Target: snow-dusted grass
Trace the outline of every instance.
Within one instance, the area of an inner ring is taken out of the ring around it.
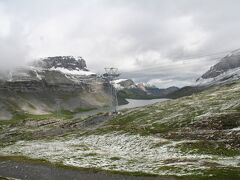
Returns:
[[[209,129],[213,128],[212,126],[217,124],[219,122],[223,129],[231,128],[230,126],[237,126],[240,116],[240,83],[219,87],[213,88],[204,92],[187,97],[180,98],[175,100],[171,100],[144,107],[138,108],[134,110],[130,110],[125,112],[121,115],[116,117],[110,122],[97,131],[102,133],[108,132],[114,130],[118,131],[122,131],[134,133],[148,134],[165,133],[170,131],[174,131],[177,129],[187,127],[196,123],[200,123],[206,119],[209,123]]]
[[[207,172],[214,175],[218,173],[227,175],[232,172],[235,173],[239,171],[240,167],[240,152],[238,142],[239,133],[240,107],[240,83],[235,83],[213,88],[198,94],[174,100],[170,100],[152,105],[124,111],[119,115],[115,116],[111,121],[102,124],[92,129],[75,129],[67,135],[65,134],[60,137],[49,137],[45,139],[41,137],[35,136],[35,140],[28,141],[26,136],[13,139],[17,143],[6,146],[4,143],[0,151],[0,156],[24,156],[36,159],[44,159],[54,163],[58,163],[70,166],[89,168],[97,168],[105,170],[110,170],[136,172],[136,171],[150,174],[165,175],[201,175]],[[25,129],[30,127],[26,127],[22,126],[20,130],[34,134],[34,129]],[[40,128],[35,129],[41,132],[52,128],[48,126]],[[6,137],[14,137],[14,134]]]
[[[201,174],[201,170],[210,168],[203,164],[217,163],[225,167],[239,166],[238,162],[240,157],[224,157],[196,154],[189,154],[180,152],[175,146],[184,143],[192,141],[170,141],[166,139],[149,136],[132,135],[128,134],[112,133],[111,134],[74,137],[73,136],[62,139],[51,140],[47,141],[43,140],[33,141],[20,141],[13,145],[0,149],[0,156],[7,156],[11,155],[20,156],[25,156],[33,158],[49,160],[50,162],[59,163],[72,166],[90,168],[98,168],[106,170],[110,170],[134,172],[139,171],[150,174],[167,175],[180,175]]]

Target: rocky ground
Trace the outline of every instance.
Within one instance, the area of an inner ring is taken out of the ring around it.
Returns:
[[[42,159],[54,164],[59,164],[71,167],[90,168],[102,170],[106,170],[110,172],[124,172],[134,175],[151,175],[174,177],[181,179],[240,179],[240,163],[240,81],[236,81],[226,85],[217,86],[210,89],[194,95],[174,100],[170,100],[152,105],[123,111],[119,115],[111,117],[101,113],[90,117],[75,119],[67,113],[62,113],[61,117],[51,116],[26,116],[17,120],[1,121],[0,138],[1,145],[0,156],[5,157],[22,159],[26,158],[35,159]]]

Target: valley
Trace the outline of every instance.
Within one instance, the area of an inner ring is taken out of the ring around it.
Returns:
[[[152,105],[122,111],[120,115],[114,116],[108,120],[92,126],[84,126],[82,123],[91,119],[79,120],[42,118],[42,119],[31,118],[20,121],[16,124],[6,125],[1,130],[1,148],[0,152],[1,156],[6,157],[22,159],[26,158],[35,159],[42,159],[54,164],[61,164],[65,166],[85,168],[91,168],[110,171],[127,172],[134,175],[136,172],[144,174],[163,176],[196,177],[200,179],[205,177],[212,178],[224,178],[239,179],[239,161],[240,154],[239,147],[239,126],[240,84],[238,81],[230,84],[215,88],[209,90],[198,94],[174,100],[170,100]],[[224,174],[227,170],[228,174]]]
[[[240,1],[236,0],[96,0],[10,0],[0,0],[0,180],[240,180],[240,32]]]
[[[111,109],[108,105],[112,100],[108,90],[109,84],[99,83],[105,81],[100,77],[73,74],[75,79],[85,80],[62,84],[55,81],[45,82],[45,85],[33,86],[38,88],[32,89],[32,75],[29,81],[8,81],[15,86],[9,86],[5,82],[2,87],[9,87],[1,90],[1,115],[8,118],[0,120],[0,162],[10,167],[18,164],[21,168],[20,174],[28,168],[43,167],[43,169],[51,169],[70,175],[80,176],[84,174],[91,177],[97,176],[112,179],[116,178],[143,179],[147,178],[152,179],[192,179],[196,180],[207,179],[239,179],[240,161],[240,82],[236,77],[222,83],[216,83],[211,85],[197,86],[203,90],[194,92],[189,95],[174,99],[160,99],[146,100],[127,99],[130,104],[118,106],[119,113],[108,113]],[[129,91],[140,87],[128,81],[126,86],[120,90]],[[73,79],[73,77],[65,74],[59,75],[59,71],[53,70],[54,76],[60,83],[63,76]],[[13,177],[17,175],[9,171],[6,175],[5,170],[1,175]],[[45,70],[38,82],[42,82],[49,70]],[[183,92],[183,89],[174,89],[173,93]],[[38,178],[44,178],[40,172]],[[54,176],[48,173],[47,178]],[[9,90],[10,87],[18,89]],[[88,83],[91,78],[92,83]]]

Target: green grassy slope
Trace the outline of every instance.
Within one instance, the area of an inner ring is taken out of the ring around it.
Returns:
[[[85,109],[93,109],[109,105],[111,98],[108,94],[103,91],[91,92],[60,92],[45,91],[35,92],[24,92],[4,91],[0,91],[0,122],[8,119],[3,116],[1,116],[4,111],[11,115],[8,120],[23,119],[26,115],[26,114],[31,115],[49,115],[54,116],[60,108],[62,113],[69,112],[73,113],[80,112]]]
[[[211,88],[211,89],[189,96],[181,98],[175,100],[171,100],[144,107],[137,108],[133,110],[126,111],[112,120],[104,126],[100,128],[98,132],[115,131],[124,131],[133,133],[148,134],[156,134],[161,133],[166,135],[172,132],[184,131],[186,134],[187,128],[191,128],[187,131],[196,130],[225,130],[234,128],[240,126],[240,82],[234,82],[234,83]]]
[[[17,123],[8,124],[4,124],[0,129],[1,134],[0,139],[1,145],[0,156],[22,156],[37,159],[43,159],[53,163],[59,163],[66,166],[71,166],[85,168],[95,168],[103,170],[122,172],[127,172],[133,175],[137,172],[146,175],[146,174],[173,177],[179,179],[240,179],[240,93],[240,80],[230,84],[213,87],[207,90],[185,97],[174,100],[170,100],[143,107],[126,110],[115,116],[110,120],[103,122],[98,118],[102,115],[85,119],[56,119],[56,117],[31,117]],[[95,123],[98,121],[102,123]]]

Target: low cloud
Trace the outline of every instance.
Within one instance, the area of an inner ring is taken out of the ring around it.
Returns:
[[[51,0],[53,1],[43,0],[34,2],[30,0],[23,0],[19,1],[0,1],[0,69],[6,69],[15,67],[23,64],[29,60],[47,56],[66,55],[82,56],[87,62],[89,68],[101,73],[104,71],[104,67],[114,66],[119,68],[122,73],[122,77],[127,77],[135,79],[136,81],[153,82],[158,82],[159,87],[164,87],[170,85],[177,85],[181,86],[190,84],[207,69],[216,62],[215,58],[196,59],[182,60],[190,57],[196,57],[206,54],[228,50],[233,50],[240,47],[240,38],[239,33],[240,23],[239,19],[240,15],[238,8],[240,5],[240,1],[232,0],[224,1],[214,0],[210,1],[204,0],[171,0],[167,1],[157,0],[135,0],[131,1],[127,0],[103,0],[99,1],[95,0],[84,1],[80,0]]]
[[[14,68],[22,65],[27,61],[28,55],[30,52],[30,48],[27,43],[25,33],[24,33],[22,24],[18,22],[12,17],[8,14],[5,8],[0,3],[0,70],[6,70]]]

